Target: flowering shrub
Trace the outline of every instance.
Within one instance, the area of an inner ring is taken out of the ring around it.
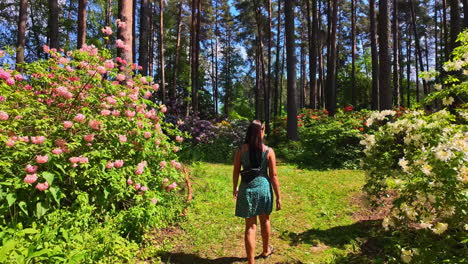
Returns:
[[[455,50],[453,60],[444,64],[445,71],[459,71],[452,75],[444,76],[444,89],[441,84],[434,84],[437,91],[426,98],[426,104],[440,98],[443,110],[432,113],[426,113],[422,110],[405,112],[398,120],[393,119],[398,113],[391,111],[383,111],[372,115],[366,123],[371,126],[374,122],[387,122],[373,135],[368,135],[360,142],[365,146],[363,166],[367,173],[366,191],[375,202],[391,190],[396,193],[389,216],[383,219],[382,225],[386,229],[401,231],[403,243],[401,247],[400,258],[405,264],[414,261],[420,263],[440,263],[444,262],[457,263],[466,256],[456,251],[455,247],[465,247],[466,241],[468,198],[466,191],[468,187],[468,127],[468,112],[466,106],[468,79],[468,31],[458,37],[463,45]],[[422,231],[417,239],[404,239],[416,229]],[[429,80],[439,73],[424,73],[423,77]],[[434,239],[442,242],[436,242],[443,248],[433,247]]]
[[[374,127],[366,126],[365,122],[370,113],[367,111],[356,111],[350,106],[338,111],[334,117],[329,117],[327,110],[319,110],[305,109],[297,116],[298,120],[300,142],[296,143],[294,142],[283,142],[282,139],[286,137],[286,119],[280,119],[275,121],[272,135],[267,140],[272,144],[278,144],[277,153],[287,160],[318,169],[337,168],[357,168],[362,154],[363,147],[359,143],[364,133],[373,133]]]
[[[249,122],[244,120],[229,121],[225,120],[218,122],[212,122],[205,120],[200,120],[196,122],[197,125],[192,127],[192,135],[196,137],[192,141],[187,143],[188,144],[181,153],[181,158],[189,160],[200,160],[214,162],[225,162],[229,163],[233,161],[234,152],[242,145]],[[188,124],[191,122],[184,123],[184,127]]]
[[[157,216],[169,215],[163,211],[176,212],[181,209],[180,200],[173,190],[181,179],[180,174],[181,164],[175,161],[179,143],[183,140],[178,131],[173,126],[162,121],[167,108],[163,105],[158,105],[149,100],[159,85],[152,83],[151,78],[138,75],[132,76],[132,70],[138,69],[136,65],[129,65],[121,58],[111,59],[108,52],[86,45],[78,51],[59,52],[44,45],[44,51],[50,55],[50,59],[23,65],[24,73],[20,73],[5,67],[0,69],[0,174],[2,178],[0,188],[0,225],[5,226],[11,223],[21,222],[25,225],[42,220],[60,208],[67,208],[72,212],[76,210],[78,198],[81,194],[93,208],[92,216],[103,221],[108,216],[118,216],[116,225],[128,237],[137,238],[144,228],[166,221]],[[130,215],[134,221],[126,222]]]

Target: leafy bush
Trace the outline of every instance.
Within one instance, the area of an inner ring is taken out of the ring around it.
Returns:
[[[182,165],[175,161],[179,145],[183,139],[179,131],[172,124],[162,121],[166,107],[148,100],[159,86],[151,83],[151,78],[140,76],[131,76],[137,65],[127,65],[121,58],[111,59],[108,51],[86,46],[79,50],[62,53],[44,46],[44,50],[50,55],[50,59],[21,65],[25,73],[21,73],[0,67],[0,181],[0,221],[4,234],[0,249],[7,258],[14,255],[10,241],[32,240],[42,245],[28,250],[29,257],[37,250],[52,250],[54,243],[42,242],[56,239],[40,237],[50,228],[54,229],[52,218],[69,216],[79,222],[90,222],[89,228],[107,240],[115,237],[110,230],[129,238],[139,240],[143,231],[151,226],[157,226],[173,219],[181,212],[182,204],[180,197],[173,190],[181,179],[179,170]],[[10,240],[11,230],[17,229],[17,223],[33,233]],[[84,193],[92,211],[84,217],[80,217],[80,200]],[[95,241],[95,237],[86,238],[84,226],[79,231],[70,226],[64,228],[76,233],[82,243],[89,239]],[[102,257],[116,254],[110,248],[103,249]],[[115,243],[127,244],[131,242],[115,239]],[[91,254],[84,258],[99,259]]]
[[[181,158],[184,159],[194,161],[206,161],[213,162],[230,163],[233,161],[234,153],[238,147],[242,145],[247,127],[250,123],[248,121],[242,120],[231,121],[223,120],[214,124],[208,121],[204,120],[202,124],[204,124],[203,130],[201,129],[195,129],[195,133],[200,133],[204,136],[197,139],[197,138],[187,145],[181,153]]]
[[[269,143],[277,146],[278,155],[288,161],[298,163],[310,167],[318,169],[341,168],[355,168],[359,166],[359,161],[362,156],[363,147],[359,143],[362,137],[363,133],[370,133],[375,129],[372,127],[365,126],[365,119],[371,113],[368,111],[354,111],[352,107],[346,107],[340,111],[333,117],[329,117],[327,110],[319,110],[305,109],[297,116],[299,129],[300,142],[284,142],[286,132],[285,128],[286,124],[286,119],[280,119],[275,121],[272,135],[268,139]]]
[[[392,190],[396,195],[390,213],[382,222],[384,228],[394,230],[399,237],[401,252],[400,259],[406,263],[413,261],[421,263],[433,262],[438,263],[446,262],[457,263],[466,260],[466,223],[468,208],[468,197],[466,191],[468,187],[468,112],[466,106],[468,78],[468,31],[459,36],[463,46],[456,49],[454,59],[444,64],[444,68],[455,71],[455,74],[444,77],[446,87],[442,90],[442,85],[436,84],[440,90],[428,96],[427,103],[440,98],[445,109],[432,113],[427,113],[421,110],[407,112],[397,120],[390,120],[373,135],[368,135],[360,142],[366,146],[363,165],[368,174],[365,190],[374,201],[385,196]],[[384,119],[397,113],[390,111],[384,111],[371,117],[367,122],[369,126],[377,119]],[[433,246],[433,236],[437,236],[439,249]],[[415,239],[413,235],[417,228],[420,235]],[[435,76],[432,72],[423,75]]]

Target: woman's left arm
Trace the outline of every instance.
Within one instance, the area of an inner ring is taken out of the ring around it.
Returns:
[[[233,197],[236,198],[237,198],[238,188],[238,183],[241,165],[240,158],[240,150],[238,150],[235,155],[234,160],[233,179]]]

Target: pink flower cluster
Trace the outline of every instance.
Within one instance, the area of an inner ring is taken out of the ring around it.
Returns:
[[[0,111],[0,121],[5,121],[9,119],[9,115],[5,112],[4,111]]]
[[[36,182],[37,178],[38,178],[37,175],[38,174],[33,173],[35,174],[27,174],[24,179],[24,182],[28,184],[32,184],[32,183]]]
[[[10,72],[3,70],[3,68],[0,68],[0,79],[4,79],[8,85],[14,85],[15,83],[15,79],[11,76]]]
[[[47,181],[43,183],[39,183],[36,185],[36,189],[38,189],[40,191],[46,191],[44,190],[48,189],[49,185]]]
[[[180,143],[184,142],[183,141],[183,138],[179,136],[176,136],[176,141]]]
[[[119,19],[117,19],[116,22],[118,26],[118,28],[125,29],[126,29],[127,24],[125,23],[127,22],[122,21]]]
[[[41,164],[46,163],[47,163],[49,159],[48,155],[37,155],[36,158],[36,162]]]
[[[96,135],[93,134],[88,134],[90,135],[85,135],[83,136],[84,140],[88,142],[92,142],[94,140],[94,136]]]
[[[63,153],[63,150],[60,148],[54,148],[56,149],[52,150],[52,153],[56,155],[59,155]]]
[[[137,170],[135,171],[135,175],[140,175],[144,172],[144,168],[147,166],[147,162],[145,161],[140,162],[137,166]]]
[[[38,168],[38,166],[33,166],[29,164],[25,167],[25,171],[30,174],[32,174],[36,172]]]
[[[100,130],[101,128],[102,122],[97,120],[90,120],[89,122],[89,126],[96,130]]]
[[[78,163],[88,163],[89,161],[87,157],[84,157],[81,156],[77,157],[70,157],[69,160],[72,164],[72,167],[77,167],[78,165]]]
[[[119,136],[119,141],[122,143],[127,142],[127,136],[125,135],[119,135],[118,138]]]
[[[171,164],[174,168],[179,169],[182,167],[181,163],[177,162],[174,160],[173,161],[172,159]]]
[[[64,129],[67,129],[72,127],[73,126],[73,122],[69,121],[64,121],[63,123]]]
[[[100,30],[105,34],[109,36],[110,35],[113,33],[111,28],[108,26],[105,27]]]
[[[45,136],[32,136],[31,138],[31,142],[34,144],[42,144],[45,140]]]
[[[78,114],[74,117],[74,121],[79,122],[83,122],[86,118],[86,116],[80,113]]]

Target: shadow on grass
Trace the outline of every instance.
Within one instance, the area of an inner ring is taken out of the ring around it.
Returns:
[[[214,259],[203,258],[197,255],[193,254],[186,253],[180,252],[172,253],[174,252],[167,252],[162,254],[161,258],[164,263],[179,264],[186,264],[190,263],[197,264],[229,264],[237,262],[244,262],[248,259],[245,258],[233,257],[222,257]]]
[[[283,239],[289,239],[291,247],[303,243],[314,245],[321,243],[325,244],[328,246],[342,248],[358,238],[369,237],[380,225],[381,221],[371,220],[366,220],[364,221],[360,221],[350,225],[333,227],[325,230],[316,229],[312,229],[299,233],[290,232],[282,235]]]

